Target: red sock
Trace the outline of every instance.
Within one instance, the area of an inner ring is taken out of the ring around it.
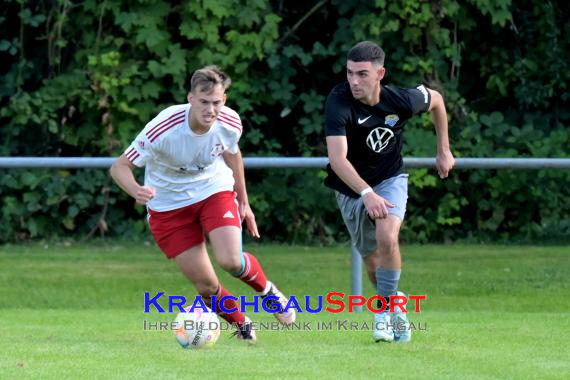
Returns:
[[[220,306],[221,304],[220,300],[226,296],[232,296],[232,294],[220,284],[217,293],[215,294],[216,298],[216,308],[217,315],[224,319],[231,324],[235,323],[241,325],[245,320],[245,314],[240,312],[240,306],[238,302],[232,299],[225,299],[223,305],[226,310],[237,309],[231,313],[227,313],[223,312]],[[212,309],[211,300],[211,296],[203,296],[206,306]]]
[[[260,264],[256,258],[251,254],[247,252],[244,252],[245,268],[243,273],[239,277],[240,279],[251,287],[258,292],[261,292],[265,290],[267,284],[267,280],[262,268]]]

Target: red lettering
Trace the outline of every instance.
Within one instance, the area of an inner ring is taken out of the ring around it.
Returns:
[[[415,308],[414,312],[416,313],[420,313],[420,300],[424,300],[428,297],[425,295],[420,296],[418,295],[410,295],[408,298],[415,301]]]
[[[365,297],[357,295],[350,295],[348,298],[348,302],[349,306],[348,310],[351,314],[353,311],[353,306],[361,306],[365,304],[367,302],[366,301]],[[358,302],[355,302],[355,300],[358,300]]]
[[[385,298],[379,295],[375,295],[371,297],[370,297],[367,302],[367,309],[374,313],[378,313],[383,312],[386,308],[387,306]],[[380,309],[378,309],[374,308],[373,303],[376,300],[380,300],[382,305]]]
[[[344,293],[336,292],[331,292],[327,294],[326,299],[329,304],[341,306],[337,309],[331,308],[329,305],[325,310],[332,313],[339,313],[343,311],[345,307],[344,302],[343,300],[335,300],[331,298],[334,296],[338,296],[342,298],[343,298],[345,294]]]
[[[392,314],[395,310],[395,307],[399,307],[400,309],[403,313],[407,313],[405,306],[407,302],[407,300],[405,296],[391,295],[390,298],[390,310],[389,310]]]

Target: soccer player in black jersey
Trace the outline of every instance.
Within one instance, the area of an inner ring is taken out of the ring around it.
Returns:
[[[386,73],[384,65],[385,52],[374,42],[364,41],[355,45],[348,53],[346,69],[347,81],[333,88],[326,101],[326,139],[329,159],[328,174],[324,184],[335,190],[338,206],[351,236],[352,244],[362,257],[369,277],[380,295],[388,302],[390,296],[404,294],[398,290],[401,267],[399,244],[399,231],[406,211],[408,175],[404,171],[402,155],[402,139],[403,127],[412,116],[425,112],[431,112],[437,135],[436,167],[440,178],[446,178],[454,165],[455,160],[450,150],[447,116],[444,101],[441,94],[422,85],[411,88],[402,88],[380,84]],[[375,315],[373,338],[377,341],[396,342],[408,342],[412,338],[406,314],[397,309],[393,314],[387,310]]]

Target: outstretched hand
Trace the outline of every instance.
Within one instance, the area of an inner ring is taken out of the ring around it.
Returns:
[[[436,167],[439,175],[441,179],[447,178],[449,174],[455,163],[455,159],[450,151],[448,150],[443,152],[438,153],[436,157]]]
[[[243,222],[245,220],[247,230],[252,237],[256,238],[260,238],[260,233],[259,235],[258,229],[255,218],[255,216],[248,202],[245,204],[240,204],[239,209],[240,214]]]

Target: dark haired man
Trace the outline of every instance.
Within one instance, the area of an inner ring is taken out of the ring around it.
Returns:
[[[388,304],[390,296],[403,295],[398,289],[401,267],[399,244],[399,232],[406,211],[408,174],[404,173],[402,154],[404,124],[413,116],[423,112],[431,112],[437,135],[437,147],[436,168],[441,179],[447,177],[455,162],[449,146],[447,116],[444,101],[441,94],[422,85],[411,88],[403,88],[381,85],[386,72],[384,65],[385,54],[381,47],[368,40],[355,45],[348,53],[346,69],[347,81],[334,87],[326,100],[326,140],[330,165],[325,185],[335,190],[336,198],[344,221],[351,236],[352,244],[362,257],[370,280],[376,287],[379,295],[385,298]],[[406,315],[397,306],[395,313],[389,313],[389,307],[384,311],[375,315],[373,338],[377,341],[396,342],[410,342],[411,333]]]

